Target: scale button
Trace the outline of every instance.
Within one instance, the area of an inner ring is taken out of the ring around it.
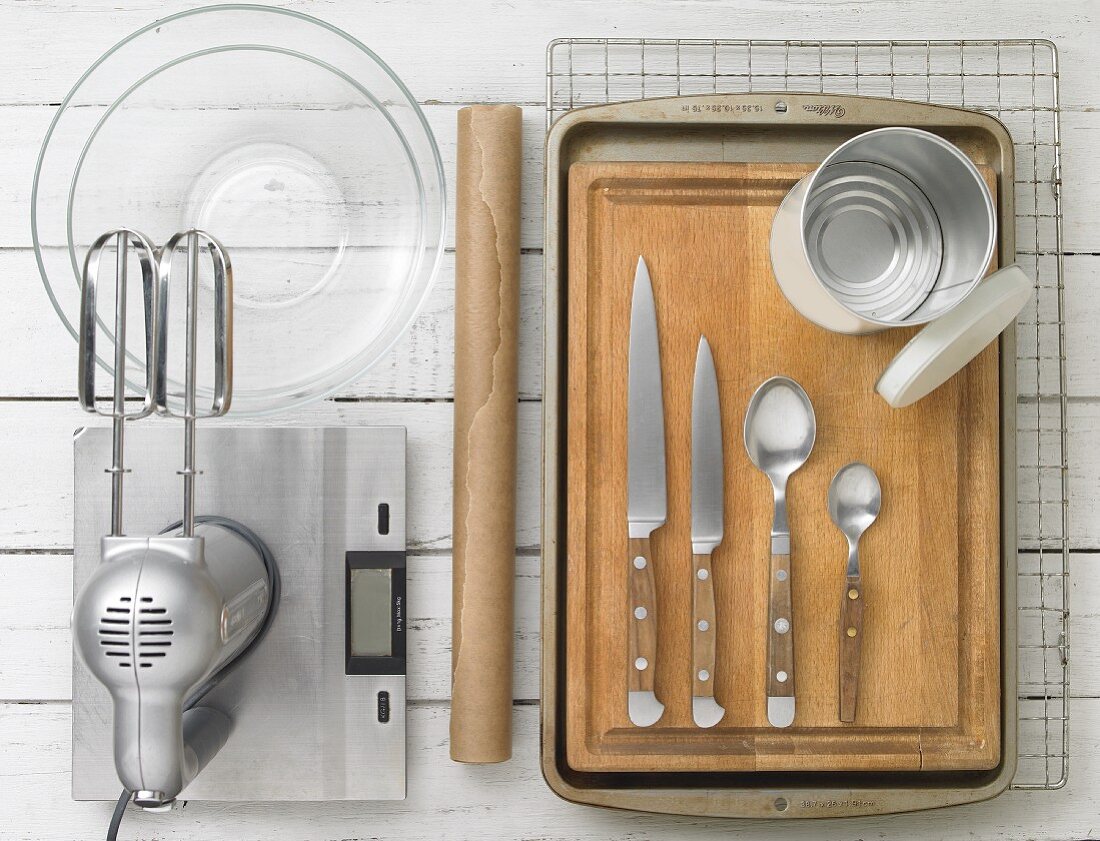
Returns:
[[[377,709],[378,721],[381,723],[388,723],[390,720],[390,695],[388,691],[379,691],[377,697]]]

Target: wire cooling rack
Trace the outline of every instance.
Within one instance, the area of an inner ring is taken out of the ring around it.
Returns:
[[[1066,784],[1068,768],[1069,687],[1067,445],[1064,284],[1057,49],[1050,41],[1035,40],[891,41],[649,40],[645,39],[560,39],[549,44],[547,59],[547,124],[575,107],[645,98],[702,93],[798,91],[882,96],[969,108],[995,115],[1013,136],[1016,160],[1016,236],[1018,261],[1036,280],[1035,304],[1018,318],[1018,623],[1019,762],[1014,789],[1056,789]]]

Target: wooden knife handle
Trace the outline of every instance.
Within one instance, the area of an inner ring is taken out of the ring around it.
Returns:
[[[628,691],[654,691],[654,679],[657,650],[657,622],[655,589],[650,542],[649,538],[630,538],[629,595],[629,648]]]
[[[861,651],[863,606],[864,601],[860,575],[847,576],[840,614],[839,681],[839,717],[842,722],[854,722],[857,703]]]
[[[716,659],[715,624],[716,612],[713,582],[711,575],[711,555],[694,555],[693,626],[693,697],[714,697],[714,671]]]
[[[794,697],[795,691],[793,666],[794,658],[790,554],[778,555],[771,555],[771,571],[769,591],[768,654],[767,697]]]

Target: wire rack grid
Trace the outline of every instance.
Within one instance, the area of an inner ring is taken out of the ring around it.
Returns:
[[[571,109],[588,105],[674,95],[794,91],[881,96],[961,107],[987,112],[1003,121],[1013,137],[1016,160],[1016,234],[1018,262],[1035,278],[1035,302],[1017,320],[1018,404],[1018,648],[1019,760],[1014,789],[1058,789],[1067,783],[1069,708],[1069,580],[1066,350],[1057,49],[1052,42],[1032,39],[935,41],[826,41],[581,38],[553,40],[547,49],[547,125]]]

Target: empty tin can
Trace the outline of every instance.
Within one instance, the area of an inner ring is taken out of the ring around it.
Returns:
[[[885,127],[856,136],[835,149],[814,172],[799,181],[781,203],[772,226],[770,245],[773,270],[783,294],[803,316],[827,329],[849,334],[872,333],[894,326],[908,326],[930,322],[953,309],[968,296],[988,269],[996,241],[996,214],[990,191],[976,167],[958,148],[935,134],[909,127]]]

